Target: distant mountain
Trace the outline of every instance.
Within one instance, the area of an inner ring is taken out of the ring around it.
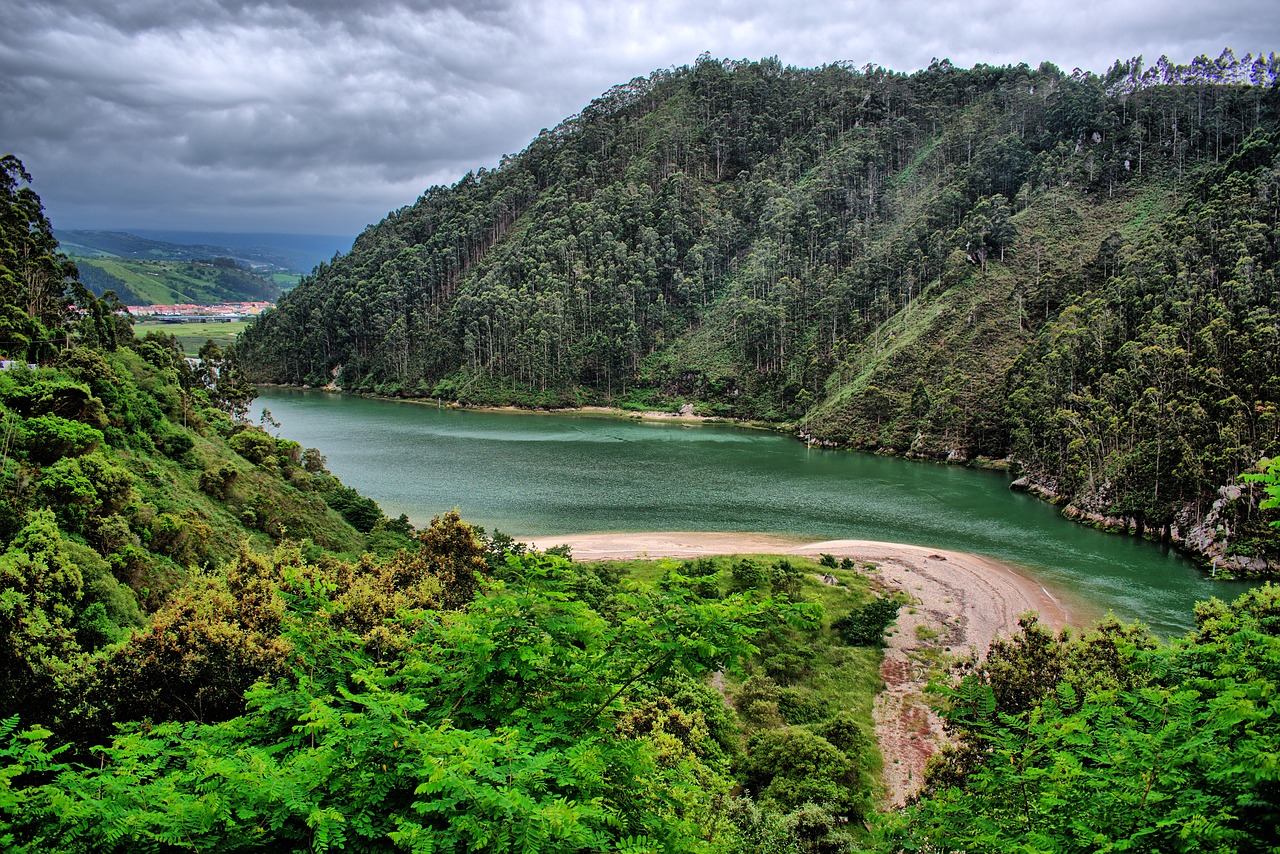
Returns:
[[[335,254],[349,251],[354,238],[334,235],[309,235],[258,233],[230,233],[148,230],[114,231],[86,230],[56,230],[55,234],[67,254],[80,258],[111,257],[135,259],[179,261],[205,261],[217,258],[233,258],[250,268],[268,272],[307,273],[320,264],[331,260]]]
[[[354,235],[316,235],[269,233],[228,233],[150,230],[136,229],[130,233],[154,240],[180,244],[229,247],[237,250],[233,257],[251,260],[255,253],[266,257],[273,255],[292,259],[294,266],[287,268],[294,272],[307,273],[319,264],[331,261],[334,255],[349,252],[354,241]]]

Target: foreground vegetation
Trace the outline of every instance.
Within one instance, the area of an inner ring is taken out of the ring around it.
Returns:
[[[1118,63],[1104,76],[1064,73],[1052,65],[960,69],[944,61],[911,75],[836,65],[806,70],[762,62],[699,61],[617,86],[498,167],[428,191],[362,234],[349,254],[319,268],[244,336],[260,379],[399,395],[542,407],[598,403],[660,410],[691,402],[698,413],[789,423],[813,441],[957,460],[1012,457],[1032,488],[1098,524],[1171,539],[1242,575],[1280,566],[1280,549],[1239,476],[1280,453],[1277,281],[1280,153],[1280,62],[1226,54],[1187,65]]]
[[[803,671],[824,639],[822,606],[800,594],[801,573],[787,565],[714,567],[711,562],[664,568],[657,583],[628,583],[615,568],[574,564],[555,556],[489,552],[457,516],[445,516],[419,535],[418,546],[388,559],[309,563],[289,545],[264,556],[245,552],[221,571],[201,577],[156,614],[153,625],[123,646],[128,661],[102,670],[102,680],[130,678],[129,688],[100,695],[120,731],[105,744],[91,738],[61,749],[47,728],[19,731],[19,719],[10,719],[0,758],[0,835],[9,850],[124,851],[159,845],[182,850],[293,849],[463,851],[781,851],[809,838],[848,848],[851,827],[870,812],[875,753],[864,714],[852,714],[804,687]],[[751,675],[737,692],[741,717],[704,680],[725,668]],[[875,652],[862,658],[874,674]]]
[[[128,666],[103,671],[104,681],[129,673],[133,684],[101,695],[116,724],[114,735],[71,742],[14,717],[0,728],[0,840],[12,851],[214,850],[771,852],[938,851],[1272,851],[1280,806],[1278,667],[1280,663],[1280,589],[1264,587],[1234,603],[1199,606],[1195,631],[1165,647],[1138,628],[1105,623],[1087,635],[1053,637],[1028,619],[1018,637],[995,644],[988,661],[943,694],[958,746],[935,767],[919,800],[901,811],[880,816],[873,811],[876,757],[864,714],[878,654],[842,644],[869,630],[877,643],[897,607],[851,606],[859,596],[817,595],[806,568],[746,559],[632,566],[584,565],[479,538],[453,515],[442,517],[393,558],[308,562],[294,546],[239,557],[189,586],[126,644]],[[863,683],[831,693],[834,663],[851,660]],[[711,685],[728,683],[730,703]]]
[[[1040,852],[1148,851],[1155,852],[1274,852],[1280,849],[1275,830],[1280,824],[1280,588],[1269,585],[1246,594],[1229,606],[1217,600],[1196,605],[1196,629],[1165,647],[1139,628],[1108,621],[1079,636],[1052,636],[1029,618],[1016,638],[994,643],[988,661],[946,692],[948,721],[959,742],[938,766],[916,804],[884,821],[885,850]]]

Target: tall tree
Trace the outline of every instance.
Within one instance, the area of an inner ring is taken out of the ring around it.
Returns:
[[[35,360],[49,356],[65,339],[62,335],[68,311],[67,291],[69,283],[79,280],[75,264],[60,252],[39,197],[29,186],[32,179],[16,156],[4,155],[0,160],[0,352],[8,357]]]

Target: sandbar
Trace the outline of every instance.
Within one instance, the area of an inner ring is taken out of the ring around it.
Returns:
[[[993,638],[1017,633],[1019,618],[1031,611],[1037,613],[1041,624],[1056,631],[1069,624],[1082,625],[1093,616],[1014,568],[988,557],[961,552],[870,540],[833,540],[814,542],[767,534],[708,532],[562,534],[538,538],[533,547],[541,549],[561,544],[570,546],[575,561],[675,558],[684,559],[707,555],[760,554],[794,555],[816,558],[823,554],[854,560],[877,588],[887,592],[901,591],[911,596],[911,604],[901,609],[879,670],[886,688],[877,696],[873,713],[883,760],[882,778],[885,806],[899,806],[922,785],[925,763],[947,740],[941,721],[923,692],[930,667],[922,653],[929,648],[956,657],[984,657]]]

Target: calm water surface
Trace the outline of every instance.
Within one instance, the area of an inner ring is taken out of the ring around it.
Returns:
[[[810,449],[788,436],[727,426],[643,422],[593,415],[477,412],[319,392],[262,388],[253,412],[267,408],[282,425],[280,433],[326,454],[330,471],[379,503],[389,516],[405,513],[417,526],[456,506],[467,520],[521,538],[608,531],[734,531],[771,533],[810,539],[861,538],[900,542],[979,553],[1020,565],[1052,590],[1061,591],[1096,615],[1111,610],[1124,620],[1140,619],[1165,635],[1188,629],[1194,601],[1214,596],[1233,599],[1245,585],[1214,582],[1182,556],[1150,542],[1100,532],[1063,520],[1050,505],[1009,489],[1005,474],[857,453]]]

